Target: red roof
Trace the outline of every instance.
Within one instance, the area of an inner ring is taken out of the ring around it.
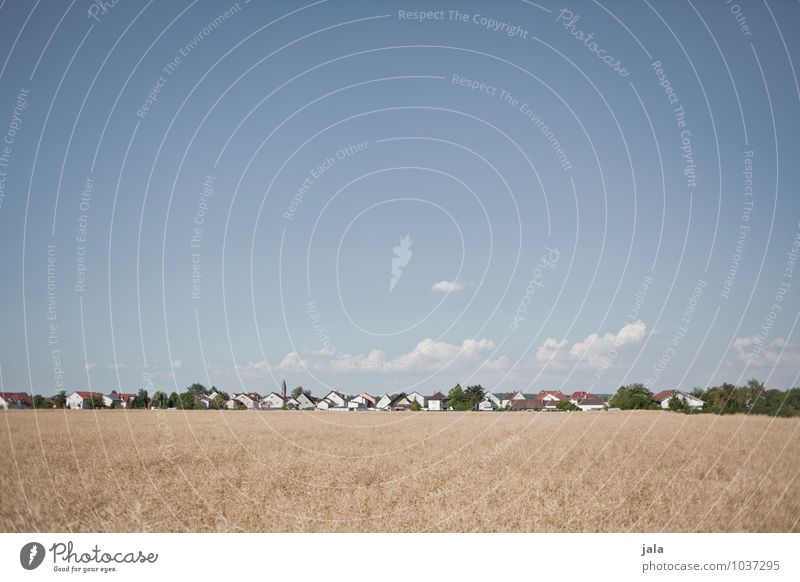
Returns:
[[[661,402],[666,399],[672,396],[672,394],[676,391],[674,390],[664,390],[660,392],[653,396],[653,400],[659,402]]]
[[[31,407],[33,403],[31,397],[27,393],[23,392],[0,392],[0,396],[5,400],[12,400],[21,402],[26,404]]]
[[[590,393],[586,391],[575,391],[571,396],[572,399],[582,399],[588,397]]]
[[[556,397],[560,400],[567,400],[567,397],[559,390],[541,390],[537,395],[536,399],[540,399],[547,395],[551,395]]]
[[[102,394],[97,392],[77,391],[74,393],[76,394],[81,398],[85,400],[89,400],[93,398],[91,397],[97,396],[102,398]]]

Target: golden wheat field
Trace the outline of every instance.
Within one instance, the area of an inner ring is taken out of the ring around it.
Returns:
[[[1,531],[183,531],[204,532],[377,531],[588,532],[613,531],[798,531],[800,515],[800,419],[737,416],[685,415],[663,412],[540,413],[370,413],[211,411],[55,411],[0,412],[0,489],[3,493],[0,514]]]

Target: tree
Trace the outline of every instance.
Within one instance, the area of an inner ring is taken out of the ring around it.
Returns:
[[[470,404],[465,393],[459,384],[457,384],[448,393],[449,404],[453,410],[470,410]]]
[[[148,404],[149,398],[148,392],[144,389],[140,389],[137,394],[130,402],[128,406],[132,408],[146,408]]]
[[[169,398],[165,392],[161,391],[156,391],[153,396],[152,403],[153,406],[160,409],[165,408],[169,406]]]
[[[56,408],[65,408],[66,404],[66,390],[62,390],[58,392],[54,397],[54,401]]]
[[[104,405],[102,397],[98,394],[92,394],[90,398],[87,403],[87,408],[92,409],[103,409]]]
[[[634,409],[645,409],[649,408],[652,402],[653,393],[642,384],[636,383],[625,386],[621,386],[613,396],[609,400],[609,406],[625,410]]]
[[[187,388],[187,392],[190,392],[196,396],[200,396],[208,392],[204,385],[198,383],[194,383]]]
[[[180,403],[179,402],[179,396],[176,391],[175,393],[174,391],[169,395],[168,402],[168,407],[171,408],[175,408],[179,407]]]
[[[568,400],[563,400],[558,402],[556,406],[556,410],[561,411],[572,411],[579,410],[578,406]]]
[[[679,397],[677,393],[673,393],[668,401],[668,407],[670,411],[677,412],[682,412],[686,410],[687,406],[683,398]]]
[[[225,408],[225,398],[220,394],[218,394],[212,399],[211,406],[214,409],[220,410]]]
[[[181,394],[178,399],[177,407],[184,410],[191,410],[196,408],[195,403],[197,397],[195,393],[188,390]]]
[[[478,405],[482,400],[484,396],[485,392],[481,385],[474,385],[468,387],[464,393],[466,400],[469,404],[469,409],[476,409]]]
[[[413,400],[410,406],[410,410],[413,411],[421,411],[422,407],[420,403],[416,400],[417,399]]]
[[[44,409],[52,408],[53,406],[52,402],[46,399],[40,394],[33,395],[33,404],[34,408],[46,408]]]

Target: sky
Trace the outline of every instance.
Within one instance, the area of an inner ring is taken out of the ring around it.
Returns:
[[[321,395],[334,388],[348,393],[447,390],[457,382],[494,391],[556,389],[610,393],[623,384],[642,381],[653,391],[702,387],[756,377],[775,389],[799,385],[800,248],[798,39],[791,32],[800,17],[800,5],[787,2],[527,2],[407,2],[380,1],[99,3],[77,0],[54,7],[19,0],[0,3],[0,330],[0,388],[49,395],[61,390],[181,390],[195,381],[231,392],[276,390],[282,380]]]

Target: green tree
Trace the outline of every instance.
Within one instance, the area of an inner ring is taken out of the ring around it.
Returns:
[[[180,398],[178,394],[178,393],[173,391],[169,396],[168,401],[168,407],[171,408],[178,408],[180,405]]]
[[[563,411],[572,411],[579,410],[578,406],[568,400],[563,400],[558,402],[556,406],[556,410]]]
[[[668,402],[668,407],[670,411],[677,412],[682,412],[686,411],[687,407],[686,402],[685,404],[684,399],[678,396],[677,393],[673,393]]]
[[[634,409],[648,409],[652,403],[652,392],[646,388],[643,384],[636,383],[625,386],[621,386],[613,396],[609,400],[609,406],[625,410]]]
[[[198,383],[194,383],[187,388],[187,392],[190,392],[196,396],[200,396],[208,392],[204,385]]]
[[[165,392],[161,391],[156,391],[153,396],[152,403],[153,406],[161,409],[165,408],[169,406],[169,398]]]
[[[459,384],[457,384],[449,391],[448,395],[450,407],[454,410],[470,410],[470,404],[465,393]]]
[[[465,398],[469,405],[469,409],[476,409],[484,396],[485,392],[481,385],[475,385],[471,386],[468,386],[464,393]]]
[[[225,408],[225,398],[221,394],[217,394],[212,400],[211,404],[211,408],[215,409],[220,410]]]
[[[415,399],[416,400],[413,400],[410,406],[410,410],[413,411],[421,411],[422,407],[420,403]]]
[[[52,403],[41,395],[37,394],[33,396],[33,404],[34,408],[41,408],[48,409],[53,407]]]
[[[192,410],[196,408],[195,404],[197,399],[196,393],[188,390],[180,395],[176,407],[185,410]]]
[[[54,397],[54,401],[56,408],[65,408],[66,404],[66,398],[67,398],[65,390],[58,391]]]
[[[136,408],[146,408],[148,404],[149,398],[148,392],[144,389],[140,389],[137,394],[129,403],[129,407]]]
[[[104,406],[103,400],[101,395],[97,394],[92,394],[90,398],[87,403],[87,407],[90,409],[102,409]]]

